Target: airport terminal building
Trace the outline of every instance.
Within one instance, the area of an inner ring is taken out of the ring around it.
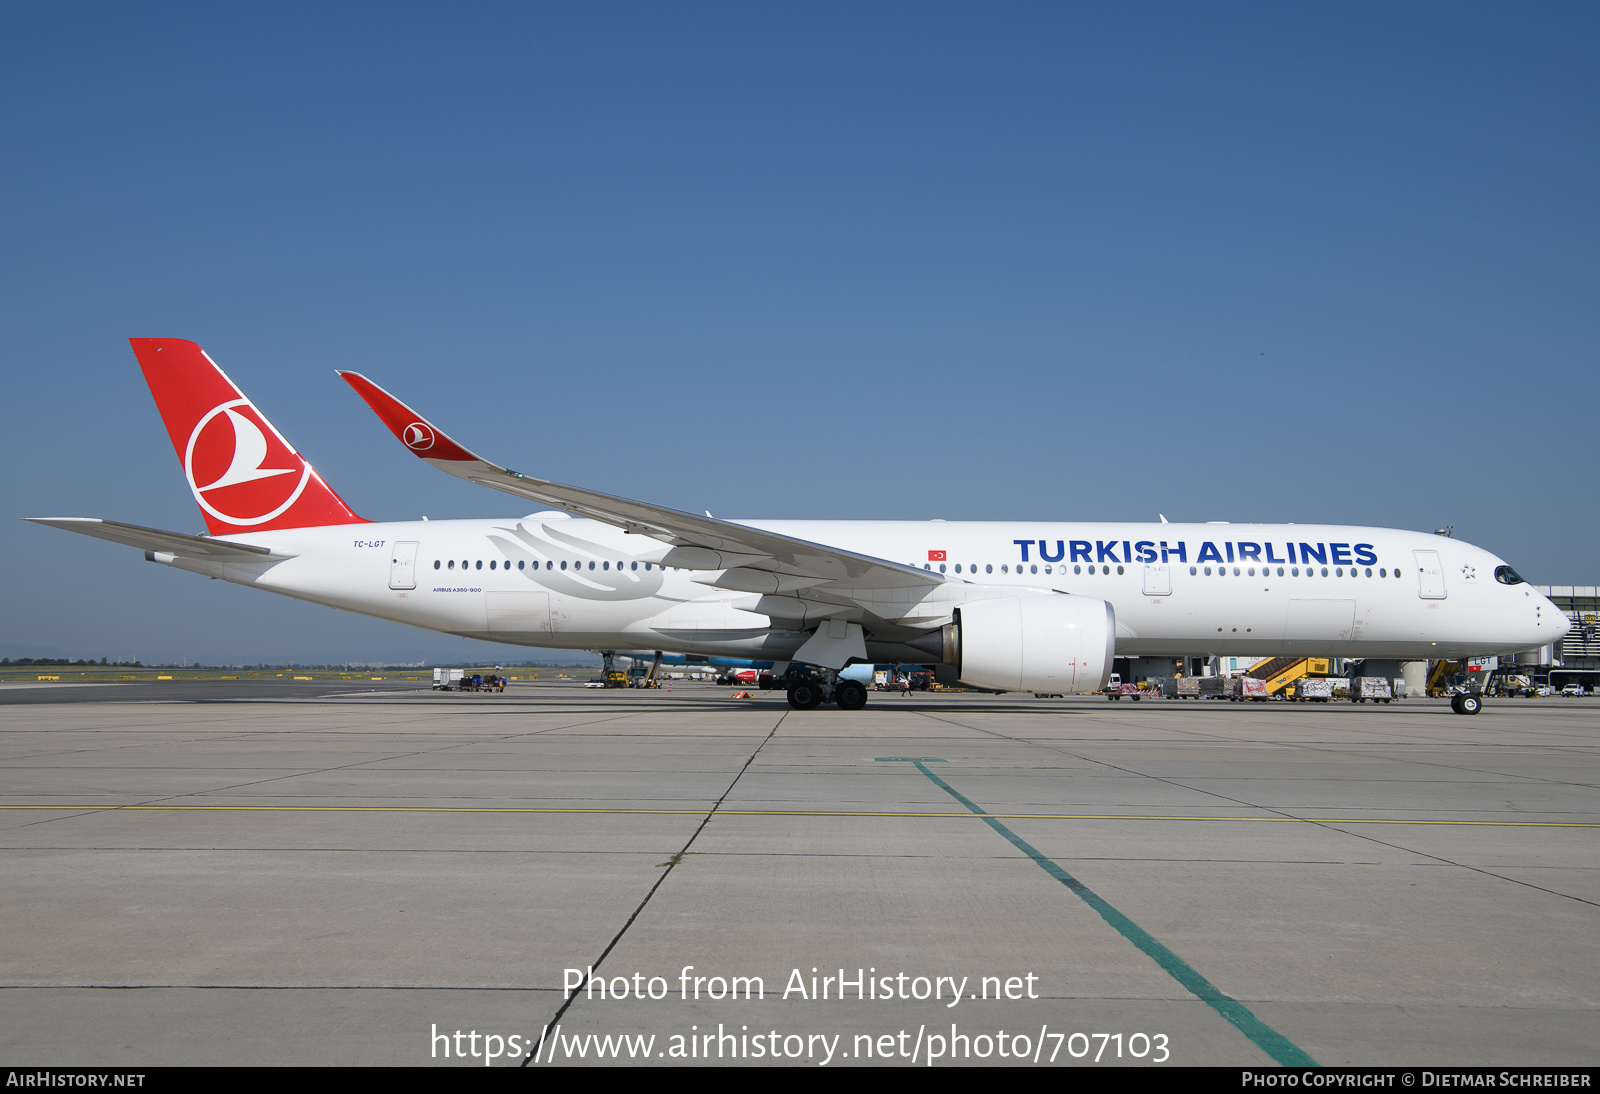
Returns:
[[[1600,586],[1549,585],[1535,587],[1566,613],[1573,623],[1573,629],[1560,642],[1519,658],[1520,663],[1525,656],[1529,665],[1537,665],[1540,673],[1549,672],[1550,684],[1558,688],[1570,683],[1578,683],[1588,691],[1600,686]]]

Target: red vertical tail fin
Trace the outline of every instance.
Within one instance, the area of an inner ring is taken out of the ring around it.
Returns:
[[[188,483],[213,535],[290,528],[365,523],[321,478],[197,344],[183,339],[129,339],[183,468]]]

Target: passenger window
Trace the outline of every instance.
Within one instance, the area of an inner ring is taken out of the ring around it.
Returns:
[[[441,564],[440,560],[435,560],[433,567],[434,569],[438,570],[441,568]]]
[[[961,564],[954,564],[954,572],[958,574],[962,572]]]
[[[1370,578],[1372,575],[1372,571],[1369,567],[1364,570],[1364,576]]]
[[[1047,564],[1044,568],[1044,572],[1047,574],[1052,574],[1052,567]]]
[[[939,567],[939,572],[944,573],[946,572],[946,564],[941,563]]]
[[[637,561],[630,562],[630,569],[636,571],[639,565]]]
[[[1008,564],[1002,564],[1001,569],[1002,573],[1009,573]]]
[[[1197,572],[1197,568],[1193,566],[1189,566],[1189,572],[1191,576],[1195,576]]]
[[[1326,567],[1322,567],[1320,571],[1320,576],[1324,577],[1328,577],[1328,570]]]
[[[992,564],[986,564],[985,569],[985,573],[992,573],[993,569]]]
[[[1255,568],[1253,567],[1248,568],[1247,575],[1253,577],[1255,576]]]
[[[1207,566],[1204,569],[1204,576],[1211,576],[1212,572],[1211,567]]]
[[[448,570],[454,570],[456,564],[454,559],[448,561]]]
[[[1106,575],[1110,575],[1110,569],[1109,565],[1107,565],[1102,567],[1102,573]]]
[[[609,561],[605,561],[607,562],[603,562],[602,567],[605,570],[609,570],[610,566]]]
[[[1232,568],[1233,576],[1240,576],[1240,568],[1236,566]]]
[[[567,561],[563,560],[560,564],[560,569],[564,571],[567,569],[568,565]]]
[[[1037,563],[1030,566],[1030,572],[1036,574],[1038,571]]]
[[[488,567],[492,570],[496,569],[496,560],[491,560]]]
[[[588,569],[592,571],[595,569],[595,562],[591,560],[588,564]]]
[[[1120,565],[1117,568],[1118,575],[1124,575],[1124,567]]]

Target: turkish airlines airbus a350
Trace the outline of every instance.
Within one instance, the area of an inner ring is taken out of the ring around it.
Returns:
[[[867,701],[864,686],[835,675],[852,662],[937,662],[963,682],[999,690],[1065,693],[1098,690],[1115,656],[1304,654],[1414,660],[1511,653],[1551,644],[1571,629],[1567,617],[1498,558],[1464,542],[1402,530],[1306,525],[721,520],[542,480],[484,461],[364,376],[340,373],[411,452],[449,474],[552,508],[519,518],[372,523],[356,515],[195,343],[176,339],[130,340],[210,533],[196,536],[89,518],[27,518],[142,549],[150,561],[367,615],[466,637],[537,647],[658,650],[795,663],[812,671],[791,676],[790,703],[805,709],[826,700],[853,710]]]

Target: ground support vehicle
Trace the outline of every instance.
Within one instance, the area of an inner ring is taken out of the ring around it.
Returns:
[[[464,670],[460,669],[434,668],[432,690],[458,690],[464,675]]]
[[[1327,676],[1332,666],[1327,658],[1290,656],[1273,658],[1256,664],[1244,675],[1264,681],[1269,698],[1278,695],[1298,681],[1309,676]]]

